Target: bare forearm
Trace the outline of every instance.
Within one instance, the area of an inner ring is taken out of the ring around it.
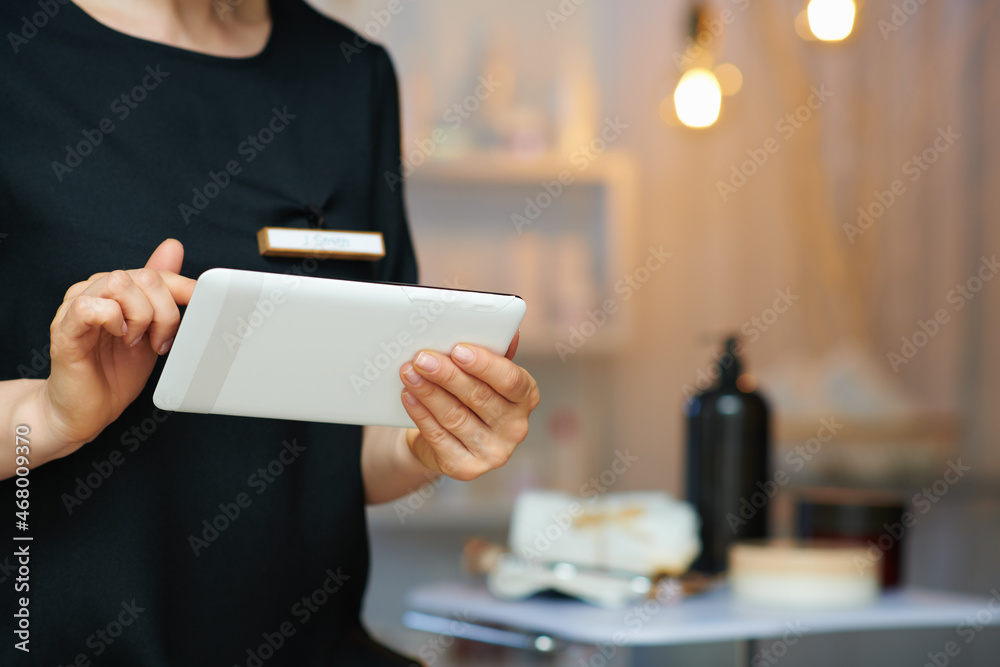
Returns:
[[[415,457],[406,442],[407,429],[386,427],[365,426],[362,450],[362,470],[367,504],[377,504],[391,501],[414,491],[436,479],[438,475],[427,468]]]
[[[45,380],[21,379],[0,382],[0,444],[0,480],[14,476],[19,455],[26,456],[29,468],[34,468],[60,457],[66,444],[59,441],[49,427],[48,420],[42,408],[42,396]],[[27,441],[27,455],[23,448],[15,450],[17,446],[24,447]]]

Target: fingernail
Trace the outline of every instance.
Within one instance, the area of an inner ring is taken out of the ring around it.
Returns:
[[[128,329],[127,322],[123,321],[122,330],[122,335],[123,337],[127,335]]]
[[[143,338],[144,334],[142,334],[129,344],[129,348],[133,348],[140,343],[140,342]]]
[[[474,352],[469,348],[462,345],[456,345],[452,351],[451,356],[460,363],[465,364],[469,364],[473,362],[475,358]]]
[[[437,358],[430,355],[424,352],[420,352],[417,356],[413,364],[425,372],[434,372],[440,367],[440,363]]]
[[[164,342],[159,351],[159,354],[162,355],[166,354],[170,349],[174,340],[175,339],[171,338]]]
[[[420,402],[409,392],[404,390],[402,394],[403,401],[412,406],[416,406]]]
[[[403,373],[404,377],[413,385],[419,385],[423,382],[423,378],[413,369],[412,365],[408,365],[404,368]]]

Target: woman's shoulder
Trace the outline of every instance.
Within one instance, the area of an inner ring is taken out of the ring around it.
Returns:
[[[284,18],[294,30],[299,47],[309,54],[310,58],[321,58],[332,57],[348,65],[361,65],[361,70],[367,71],[376,78],[395,75],[391,58],[383,46],[320,10],[305,0],[276,0],[287,14]]]
[[[352,47],[361,53],[369,51],[374,55],[384,53],[384,48],[376,42],[372,42],[368,37],[343,23],[332,16],[324,12],[306,0],[278,0],[286,11],[290,11],[292,21],[298,29],[311,31],[314,36],[323,38],[323,44],[336,47],[342,51]],[[379,28],[385,27],[378,23]],[[391,19],[391,14],[386,10]]]

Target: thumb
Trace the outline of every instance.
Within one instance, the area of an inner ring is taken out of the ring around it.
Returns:
[[[182,305],[189,303],[196,281],[180,275],[184,254],[183,245],[175,239],[168,238],[159,245],[147,261],[145,268],[154,269],[160,271],[163,278],[176,303]]]
[[[169,271],[180,275],[184,254],[184,249],[182,244],[175,239],[168,238],[159,245],[149,258],[144,268]]]

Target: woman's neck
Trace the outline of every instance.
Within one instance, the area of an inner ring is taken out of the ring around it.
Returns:
[[[223,57],[239,58],[252,56],[262,51],[267,43],[271,28],[270,10],[267,0],[72,0],[83,10],[96,20],[110,28],[131,36],[188,50]]]

